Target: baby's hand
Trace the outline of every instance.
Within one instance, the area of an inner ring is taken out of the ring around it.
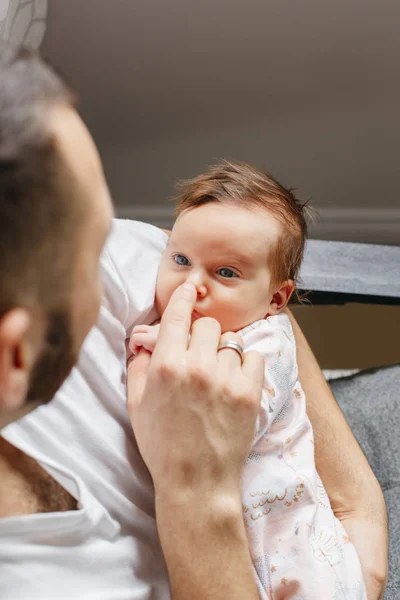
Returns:
[[[129,348],[135,356],[138,353],[141,347],[142,347],[151,352],[153,352],[157,341],[160,325],[156,324],[157,325],[139,325],[134,327],[132,333],[129,344]]]

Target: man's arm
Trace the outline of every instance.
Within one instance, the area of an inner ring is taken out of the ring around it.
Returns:
[[[382,597],[386,585],[387,575],[388,539],[386,506],[380,486],[341,411],[298,324],[289,310],[288,312],[294,332],[297,346],[297,359],[299,371],[299,378],[306,396],[307,412],[314,429],[316,467],[325,486],[334,512],[345,528],[359,555],[363,570],[369,600],[376,600]]]
[[[254,571],[250,557],[243,520],[240,499],[224,498],[216,496],[209,499],[196,496],[195,492],[183,502],[177,502],[172,491],[171,497],[158,497],[156,501],[157,524],[161,542],[168,569],[172,596],[173,600],[236,600],[260,600],[255,582]]]

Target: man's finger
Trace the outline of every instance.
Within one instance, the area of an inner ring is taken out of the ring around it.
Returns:
[[[234,348],[225,347],[218,350],[218,361],[226,377],[230,377],[229,376],[233,369],[240,369],[242,361],[241,355]],[[219,345],[220,346],[227,342],[234,342],[242,348],[244,347],[243,340],[239,334],[232,332],[226,332],[220,336]]]
[[[128,364],[127,371],[127,410],[131,418],[137,406],[140,405],[143,395],[147,380],[147,375],[150,363],[151,353],[144,349],[141,349],[138,355]]]
[[[195,321],[192,326],[191,337],[189,345],[189,349],[197,361],[208,362],[212,361],[213,365],[215,362],[215,358],[221,333],[221,328],[218,322],[215,319],[204,317]]]
[[[172,351],[177,354],[182,353],[187,349],[189,335],[191,323],[191,317],[197,297],[197,292],[195,287],[192,283],[186,282],[177,288],[172,295],[168,305],[165,310],[163,315],[161,321],[157,344],[153,354],[155,359],[159,356],[161,357]]]

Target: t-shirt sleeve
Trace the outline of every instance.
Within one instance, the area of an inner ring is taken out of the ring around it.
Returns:
[[[251,350],[256,350],[264,356],[264,382],[259,423],[259,431],[264,433],[268,431],[272,423],[291,399],[293,388],[297,381],[298,372],[296,358],[296,349],[294,335],[289,320],[286,315],[282,314],[259,322],[247,328],[244,337],[246,351]]]
[[[123,326],[129,335],[134,324],[157,318],[157,314],[154,308],[154,303],[156,280],[161,256],[167,244],[168,236],[164,231],[146,223],[122,219],[114,219],[112,231],[108,240],[101,259],[101,267],[104,290],[103,305]]]

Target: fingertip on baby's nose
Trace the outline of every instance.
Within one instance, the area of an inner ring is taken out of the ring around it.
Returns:
[[[195,285],[192,281],[188,280],[186,280],[182,285],[182,289],[184,289],[190,291],[197,290],[196,286]]]

